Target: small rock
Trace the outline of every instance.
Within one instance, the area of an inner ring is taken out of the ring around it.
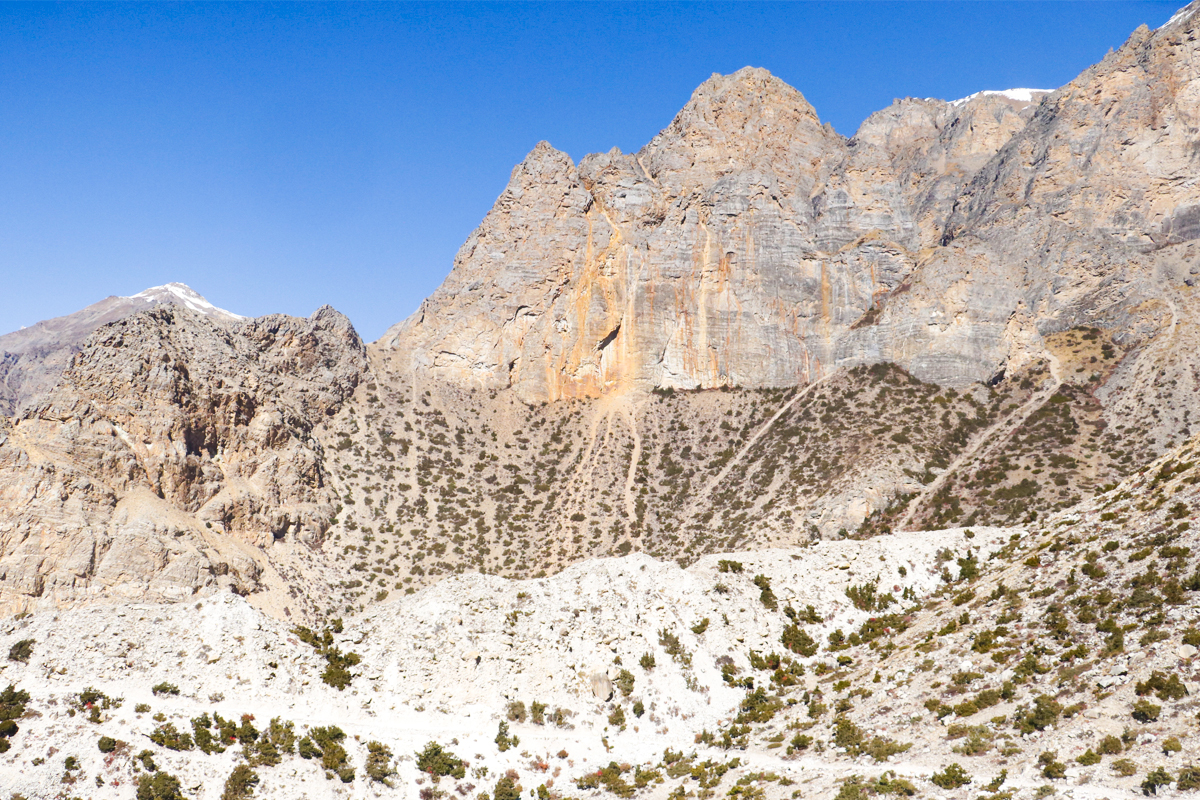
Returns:
[[[1177,656],[1181,659],[1191,659],[1197,655],[1198,650],[1194,645],[1184,644],[1179,647],[1177,651]]]
[[[594,672],[590,678],[593,696],[602,701],[606,702],[612,698],[613,694],[613,686],[611,681],[605,672]]]

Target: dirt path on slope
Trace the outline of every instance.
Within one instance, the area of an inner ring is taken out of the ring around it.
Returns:
[[[701,503],[706,503],[717,487],[723,483],[736,464],[742,461],[763,435],[793,406],[815,388],[829,379],[834,372],[805,386],[779,408],[774,415],[756,430],[742,447],[720,471],[717,475],[710,479],[685,510],[682,516],[681,526],[693,519]]]
[[[939,491],[950,477],[977,456],[986,455],[993,448],[1007,439],[1036,411],[1044,405],[1063,383],[1060,364],[1057,358],[1046,351],[1052,380],[1049,386],[1037,392],[1016,411],[977,434],[947,468],[910,502],[904,515],[894,528],[897,532],[907,530],[921,507]]]

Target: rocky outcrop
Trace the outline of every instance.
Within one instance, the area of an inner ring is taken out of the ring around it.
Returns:
[[[65,603],[98,595],[174,599],[223,584],[253,589],[267,562],[260,553],[276,541],[316,546],[336,511],[313,428],[349,398],[365,369],[364,346],[346,318],[326,306],[306,320],[282,316],[261,317],[230,328],[180,306],[163,306],[100,328],[73,359],[55,389],[6,428],[0,442],[0,506],[9,510],[0,521],[0,604],[10,609],[38,602]]]
[[[170,283],[148,289],[130,297],[111,296],[72,314],[43,321],[17,331],[0,336],[0,414],[11,416],[51,388],[86,338],[99,327],[155,306],[165,304],[184,306],[217,322],[237,322],[246,318],[216,307],[183,283]]]

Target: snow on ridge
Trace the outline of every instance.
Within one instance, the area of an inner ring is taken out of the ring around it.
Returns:
[[[1015,88],[1006,90],[988,90],[977,92],[949,103],[953,106],[960,106],[976,98],[983,96],[1000,96],[1018,102],[1031,103],[1035,101],[1035,94],[1050,94],[1053,89]]]
[[[1200,6],[1197,2],[1191,2],[1178,10],[1167,22],[1157,28],[1156,30],[1163,30],[1178,22],[1187,16],[1193,11],[1197,10]]]
[[[194,311],[208,315],[217,314],[240,320],[248,318],[217,307],[197,292],[185,284],[178,282],[173,282],[163,285],[149,288],[130,297],[129,299],[142,299],[149,303],[163,300],[165,294],[176,298],[177,302]]]

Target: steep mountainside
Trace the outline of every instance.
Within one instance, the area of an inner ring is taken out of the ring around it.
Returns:
[[[112,296],[72,314],[40,322],[17,331],[0,336],[0,415],[12,416],[17,409],[52,387],[82,343],[95,330],[104,325],[161,304],[181,305],[217,321],[227,322],[240,321],[243,317],[216,307],[189,287],[180,283],[171,283],[151,288],[129,297]]]
[[[871,116],[851,140],[823,125],[802,95],[760,68],[706,80],[667,128],[636,154],[600,153],[577,164],[543,142],[517,168],[493,210],[464,245],[446,282],[414,316],[365,349],[346,321],[327,309],[308,320],[231,318],[177,287],[128,302],[182,301],[180,305],[127,317],[29,365],[48,364],[77,348],[61,380],[7,422],[0,474],[0,594],[11,609],[98,598],[188,596],[232,584],[273,613],[344,613],[468,570],[519,578],[554,573],[584,558],[639,552],[688,564],[710,553],[945,526],[1030,524],[1087,499],[1191,435],[1198,378],[1194,230],[1197,87],[1193,6],[1159,31],[1138,30],[1121,49],[1058,91],[981,93],[953,102],[905,99]],[[96,308],[21,334],[29,353],[61,332],[65,342],[105,318]],[[146,525],[150,544],[113,545]],[[291,570],[303,570],[308,587],[287,586]]]
[[[707,80],[667,129],[638,153],[591,155],[576,165],[543,142],[515,170],[507,190],[461,250],[446,284],[379,343],[396,353],[400,371],[420,379],[486,389],[510,388],[526,402],[622,393],[630,388],[790,387],[856,364],[891,360],[920,379],[953,386],[995,380],[1054,354],[1051,336],[1081,326],[1098,326],[1127,354],[1111,381],[1096,389],[1103,404],[1127,418],[1151,395],[1160,411],[1146,433],[1159,449],[1191,431],[1188,401],[1200,385],[1193,362],[1196,259],[1194,232],[1197,81],[1194,7],[1160,31],[1138,30],[1122,48],[1063,88],[1024,108],[1003,95],[983,94],[955,103],[906,99],[871,117],[850,141],[822,126],[803,96],[760,69]]]
[[[481,575],[464,575],[314,631],[269,618],[228,594],[196,602],[19,615],[0,625],[1,673],[14,687],[0,702],[19,722],[2,733],[5,787],[29,797],[131,798],[136,784],[177,781],[188,798],[248,797],[231,792],[254,777],[257,798],[493,796],[668,798],[908,797],[1013,800],[1053,796],[1108,800],[1200,790],[1200,743],[1195,735],[1200,569],[1195,526],[1200,516],[1200,442],[1194,439],[1095,500],[1036,525],[883,535],[864,542],[818,542],[802,547],[708,556],[686,570],[642,556],[586,561],[550,578],[517,582]]]

